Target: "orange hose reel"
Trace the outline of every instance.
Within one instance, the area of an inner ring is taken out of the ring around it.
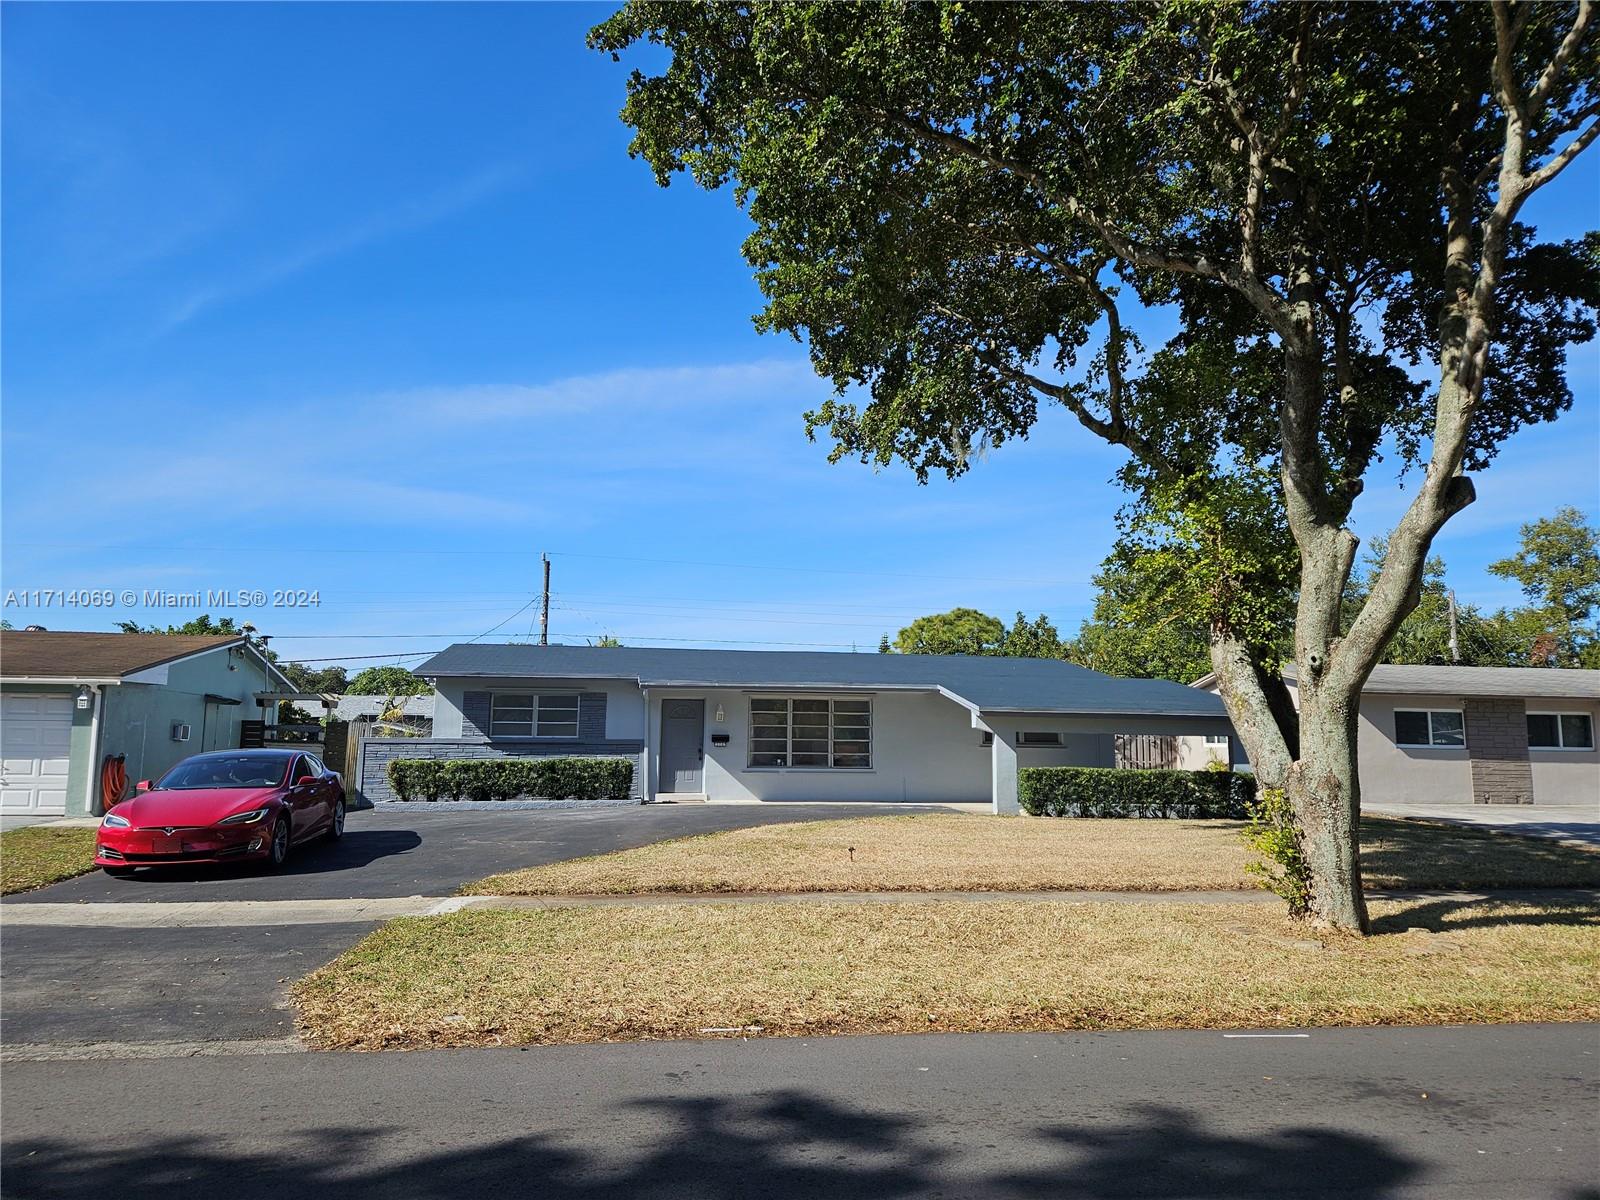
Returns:
[[[107,756],[103,762],[100,777],[101,794],[103,810],[108,811],[123,798],[127,782],[125,755]]]

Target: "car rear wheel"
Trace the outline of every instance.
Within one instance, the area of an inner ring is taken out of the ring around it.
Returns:
[[[281,868],[287,860],[290,846],[290,826],[287,818],[280,816],[274,825],[268,850],[268,862],[272,869]]]
[[[115,878],[126,878],[131,877],[134,873],[134,868],[123,866],[104,866],[102,869],[106,875]]]
[[[336,841],[343,838],[346,818],[346,801],[342,796],[336,801],[327,836],[330,841]]]

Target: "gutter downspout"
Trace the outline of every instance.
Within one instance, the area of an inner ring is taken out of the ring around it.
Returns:
[[[644,711],[643,760],[641,764],[643,772],[641,783],[641,802],[647,804],[653,802],[655,790],[653,786],[654,766],[654,757],[651,733],[652,723],[650,691],[648,687],[641,687]]]
[[[101,765],[102,737],[103,733],[102,712],[104,701],[104,692],[101,684],[89,685],[94,696],[91,719],[90,740],[91,744],[89,770],[86,786],[86,814],[93,816],[104,815],[103,797],[97,798]]]

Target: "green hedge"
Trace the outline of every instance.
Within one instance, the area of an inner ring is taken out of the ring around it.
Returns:
[[[1247,806],[1255,797],[1256,783],[1253,775],[1222,770],[1147,770],[1116,768],[1030,767],[1019,770],[1019,801],[1023,810],[1034,815],[1060,817],[1247,818]]]
[[[404,759],[392,761],[387,768],[389,782],[400,799],[500,801],[523,797],[588,800],[629,798],[632,791],[634,764],[629,758],[548,757],[527,759],[509,758],[475,760],[447,759]]]

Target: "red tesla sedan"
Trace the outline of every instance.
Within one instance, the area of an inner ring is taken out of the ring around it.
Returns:
[[[341,779],[312,754],[290,749],[256,749],[207,752],[179,762],[154,784],[140,780],[135,796],[119,803],[105,814],[98,831],[95,863],[112,876],[128,876],[139,866],[148,866],[264,860],[275,869],[284,863],[292,846],[320,836],[339,839],[344,833],[346,801]]]

